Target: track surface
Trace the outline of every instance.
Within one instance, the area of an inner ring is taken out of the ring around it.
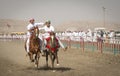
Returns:
[[[59,51],[59,57],[60,65],[58,66],[56,66],[56,62],[55,61],[55,66],[56,72],[51,72],[53,71],[49,68],[51,67],[47,68],[45,66],[45,57],[42,57],[41,55],[39,62],[39,69],[36,69],[33,64],[29,61],[28,57],[26,57],[26,53],[24,49],[24,41],[19,40],[16,40],[12,41],[0,41],[0,76],[120,76],[120,56],[118,55],[115,56],[115,55],[102,54],[93,52],[87,52],[89,51],[83,52],[79,49],[68,49],[65,53],[61,48]],[[50,63],[49,61],[49,66],[51,66]]]

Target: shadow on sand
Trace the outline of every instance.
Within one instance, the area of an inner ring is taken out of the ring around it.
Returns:
[[[49,66],[47,68],[46,66],[42,66],[42,67],[37,68],[33,67],[35,68],[30,67],[26,68],[30,70],[35,70],[40,71],[38,70],[49,71],[53,69]],[[74,69],[67,67],[55,67],[54,70],[64,72],[65,71],[69,71]]]
[[[63,71],[61,72],[73,70],[72,68],[66,67],[55,67],[54,70],[59,71]],[[52,70],[52,68],[48,66],[49,67],[44,66],[37,69],[38,70]]]

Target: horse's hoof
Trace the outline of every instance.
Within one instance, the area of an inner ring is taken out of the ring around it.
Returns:
[[[37,68],[37,64],[35,64],[35,68]]]
[[[47,63],[45,67],[48,68],[48,64]]]
[[[51,71],[54,72],[56,72],[56,70]]]
[[[60,64],[57,64],[58,67]]]
[[[26,58],[28,55],[29,54],[26,54]]]
[[[45,57],[45,54],[43,53],[40,54],[44,57]]]
[[[34,62],[34,60],[31,60],[31,62]]]
[[[28,54],[27,52],[26,57],[30,55]]]
[[[44,57],[45,57],[45,55],[41,55]]]

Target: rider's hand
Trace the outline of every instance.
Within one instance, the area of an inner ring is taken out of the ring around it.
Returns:
[[[46,25],[46,21],[45,23],[42,25]]]

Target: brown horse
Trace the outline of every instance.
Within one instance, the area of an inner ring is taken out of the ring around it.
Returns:
[[[28,54],[31,61],[31,62],[35,62],[35,66],[37,66],[38,69],[39,59],[40,58],[40,47],[42,46],[40,45],[41,40],[38,38],[38,36],[35,35],[38,34],[37,32],[39,31],[36,29],[33,30],[32,34],[31,34],[31,37],[30,37],[30,47],[29,47],[29,52]],[[25,45],[25,49],[26,49],[26,45]],[[32,56],[35,55],[35,57]],[[26,43],[25,43],[26,44]]]
[[[57,52],[58,52],[59,45],[58,41],[55,36],[55,33],[51,32],[53,33],[50,34],[51,36],[45,40],[47,40],[47,46],[46,44],[47,50],[45,51],[46,53],[46,64],[48,68],[48,54],[50,56],[52,67],[53,72],[54,70],[54,62],[56,58],[57,64],[59,64]]]

